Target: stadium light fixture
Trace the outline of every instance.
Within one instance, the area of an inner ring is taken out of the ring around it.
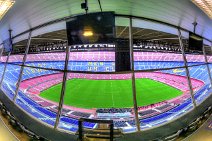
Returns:
[[[13,5],[15,2],[14,0],[0,0],[0,21],[7,12]]]
[[[203,12],[204,10],[204,14],[205,12],[208,16],[208,17],[212,19],[212,0],[191,0],[194,4],[198,6]]]

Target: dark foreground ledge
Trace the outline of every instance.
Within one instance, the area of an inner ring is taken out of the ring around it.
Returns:
[[[125,134],[121,138],[117,138],[116,140],[123,141],[143,141],[156,139],[158,138],[167,136],[176,132],[181,129],[186,127],[193,121],[203,114],[202,113],[206,110],[206,109],[212,105],[212,95],[209,96],[204,102],[195,109],[194,109],[188,113],[170,123],[161,126],[153,129],[139,132],[135,133]],[[67,133],[52,129],[54,127],[50,127],[34,119],[23,111],[17,106],[6,96],[2,90],[0,90],[0,100],[6,107],[8,111],[10,111],[15,118],[26,127],[33,132],[38,135],[52,141],[76,141],[78,137],[77,136],[77,135]]]

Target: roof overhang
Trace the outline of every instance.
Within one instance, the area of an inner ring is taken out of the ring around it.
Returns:
[[[160,0],[160,2],[153,0],[106,0],[101,2],[103,12],[104,11],[113,11],[119,15],[132,15],[138,17],[142,17],[159,21],[180,27],[192,32],[195,29],[192,23],[197,22],[196,33],[197,34],[204,37],[212,41],[212,20],[194,4],[189,0],[181,0],[179,3],[179,0]],[[4,17],[0,22],[0,43],[9,37],[8,30],[11,29],[12,31],[12,36],[15,36],[23,32],[33,28],[40,25],[62,18],[80,14],[84,14],[85,12],[81,7],[81,1],[77,0],[63,0],[65,1],[57,0],[15,0],[16,2],[12,9],[8,11]],[[59,30],[66,28],[65,26],[65,22],[62,22],[43,28],[33,31],[33,36],[35,36],[45,32],[52,32],[59,28]],[[98,2],[99,1],[88,1],[89,13],[94,12],[99,12],[100,8]],[[169,33],[171,32],[170,28],[161,28],[161,25],[157,24],[157,29],[163,29],[163,32]],[[141,24],[145,22],[139,22],[140,28],[149,28],[146,26],[150,26],[153,24]],[[20,39],[29,37],[24,35],[22,37],[18,37],[15,42],[16,42]],[[122,22],[124,18],[120,18]],[[177,34],[176,29],[174,34]],[[153,27],[148,27],[151,29]]]

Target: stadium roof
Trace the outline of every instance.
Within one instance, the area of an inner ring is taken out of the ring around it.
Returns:
[[[198,23],[196,33],[209,39],[212,40],[212,21],[205,13],[189,0],[147,0],[107,0],[101,1],[103,11],[115,11],[116,14],[131,15],[153,19],[167,23],[187,29],[190,31],[193,31],[193,27],[192,23],[196,22]],[[85,13],[85,11],[81,9],[80,5],[82,1],[78,0],[21,0],[16,0],[16,2],[12,8],[4,17],[0,22],[0,43],[9,37],[8,33],[8,29],[13,29],[13,37],[29,29],[44,23],[52,21],[61,18],[73,15]],[[95,12],[100,11],[99,5],[97,0],[88,0],[89,8],[89,12]],[[48,28],[48,32],[54,31],[60,29],[59,25],[55,25]],[[46,33],[41,30],[34,34]],[[171,29],[164,28],[169,34]],[[160,28],[159,26],[154,28]],[[139,25],[139,21],[137,24]]]

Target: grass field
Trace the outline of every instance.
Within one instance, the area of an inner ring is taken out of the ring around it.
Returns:
[[[64,104],[67,105],[83,108],[116,108],[133,107],[132,86],[132,80],[98,80],[76,79],[72,79],[67,81],[66,86],[66,91],[64,100]],[[163,83],[148,79],[136,79],[136,86],[137,100],[138,106],[143,106],[155,103],[174,98],[182,94],[183,93],[179,90]],[[58,102],[60,98],[61,88],[62,84],[58,84],[42,92],[41,92],[40,96],[46,99],[53,101]]]

